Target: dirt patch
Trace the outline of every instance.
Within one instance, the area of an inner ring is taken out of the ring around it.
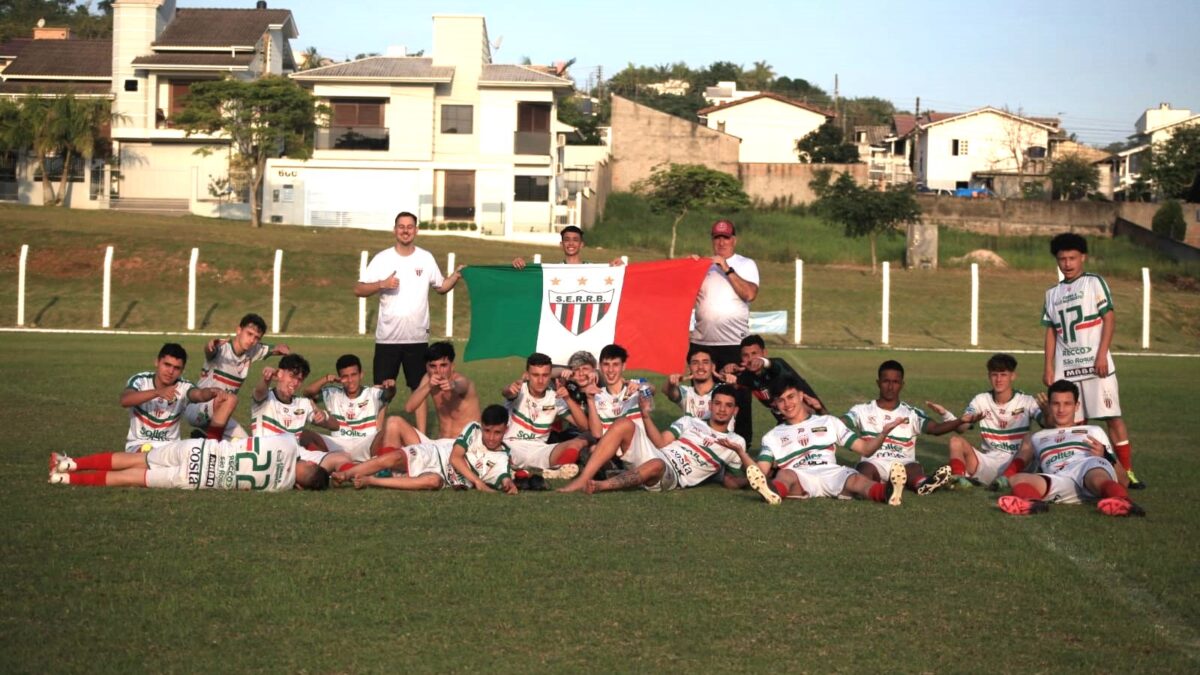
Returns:
[[[977,263],[982,266],[989,266],[1003,269],[1008,267],[1008,263],[1000,256],[994,252],[986,249],[977,249],[959,257],[949,258],[946,262],[956,265],[968,265],[971,263]]]
[[[28,269],[32,274],[57,279],[74,279],[96,277],[102,272],[105,247],[69,249],[39,249],[31,246],[27,262]]]
[[[1200,292],[1200,280],[1194,277],[1171,274],[1167,274],[1164,278],[1168,285],[1176,290],[1187,292]]]

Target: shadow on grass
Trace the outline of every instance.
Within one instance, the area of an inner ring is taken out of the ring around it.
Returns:
[[[926,336],[937,342],[941,343],[948,346],[954,346],[956,344],[942,337],[937,336],[932,333],[928,328],[924,328],[921,332]]]
[[[114,328],[118,329],[122,328],[139,302],[137,299],[129,303],[119,320],[115,323]]]
[[[59,300],[59,296],[54,296],[41,308],[35,316],[32,323],[34,325],[40,325],[46,312],[56,304]]]
[[[295,305],[291,305],[281,324],[279,332],[282,333],[286,333],[291,320],[292,320],[297,309]]]
[[[199,328],[202,329],[206,328],[210,325],[213,314],[219,307],[221,303],[213,303],[206,312],[202,320],[201,320]]]
[[[844,332],[848,334],[853,339],[860,342],[864,345],[868,346],[874,344],[872,340],[863,337],[855,333],[851,328],[847,326],[843,326]]]

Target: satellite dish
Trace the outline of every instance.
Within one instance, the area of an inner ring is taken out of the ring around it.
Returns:
[[[43,16],[43,18],[38,19],[37,24],[36,24],[38,28],[42,28],[45,27],[46,21]]]
[[[490,43],[493,51],[497,51],[500,49],[503,39],[504,35],[500,35],[495,41],[491,41]]]

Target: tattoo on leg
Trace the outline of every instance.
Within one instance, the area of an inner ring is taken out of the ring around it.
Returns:
[[[636,470],[622,472],[622,473],[609,480],[616,489],[624,489],[639,486],[645,481]]]

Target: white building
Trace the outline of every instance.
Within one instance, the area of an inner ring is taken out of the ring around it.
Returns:
[[[738,100],[757,96],[762,92],[743,90],[739,91],[737,87],[737,82],[733,81],[720,81],[714,86],[706,87],[702,97],[712,106],[717,106],[731,103]]]
[[[697,113],[701,122],[708,127],[740,138],[739,159],[740,163],[801,163],[796,147],[797,141],[817,129],[834,116],[828,111],[772,93],[759,93],[753,96],[737,99],[727,103],[702,109]]]
[[[925,119],[918,121],[914,130],[914,171],[917,182],[935,190],[982,186],[977,175],[1018,174],[1033,160],[1044,160],[1047,156],[1051,135],[1058,132],[1057,121],[1028,118],[990,107],[986,107],[965,113],[942,117],[934,121]]]
[[[1126,192],[1139,178],[1153,146],[1168,141],[1178,129],[1194,125],[1200,125],[1200,114],[1195,114],[1189,109],[1176,109],[1164,102],[1156,108],[1147,109],[1138,119],[1135,124],[1136,133],[1130,138],[1136,145],[1114,155],[1111,161],[1110,175],[1113,194],[1119,199],[1124,198]]]

